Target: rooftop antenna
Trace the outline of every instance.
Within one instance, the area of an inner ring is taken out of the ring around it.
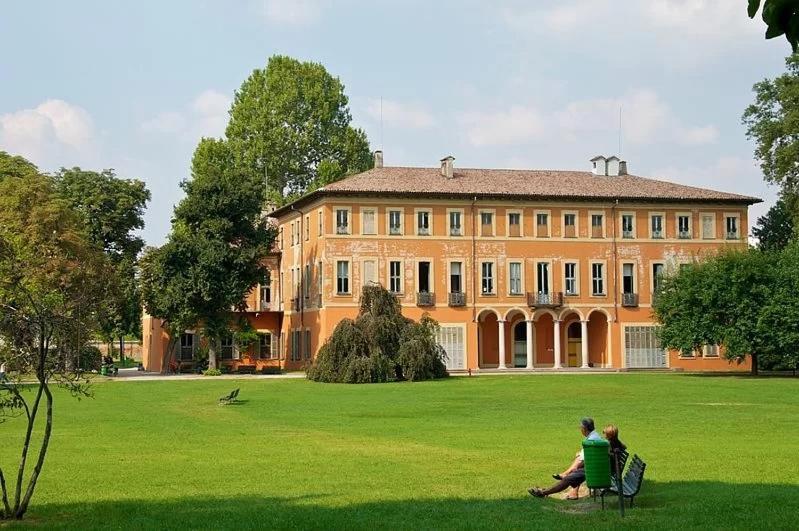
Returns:
[[[619,118],[618,139],[618,155],[621,159],[622,157],[622,106],[620,103],[619,110]]]
[[[380,101],[380,147],[381,151],[384,150],[383,124],[383,99],[381,94]]]

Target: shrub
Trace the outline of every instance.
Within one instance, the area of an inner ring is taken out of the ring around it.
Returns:
[[[264,366],[261,370],[262,375],[263,374],[282,374],[282,370],[277,366]]]
[[[223,374],[221,370],[217,369],[206,369],[201,373],[205,376],[220,376]]]
[[[83,371],[99,371],[102,364],[102,353],[97,347],[90,345],[86,345],[80,350],[78,364],[79,369]]]
[[[402,373],[403,378],[414,381],[445,377],[447,373],[445,364],[446,354],[442,347],[436,342],[436,336],[438,329],[438,323],[425,314],[419,323],[414,323],[406,327],[403,333],[397,361]]]

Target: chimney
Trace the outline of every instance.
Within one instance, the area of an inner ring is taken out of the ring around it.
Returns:
[[[619,162],[619,169],[618,174],[621,175],[626,175],[628,174],[627,167],[627,160],[623,160]]]
[[[601,155],[593,157],[590,161],[592,164],[592,173],[596,175],[601,175],[603,176],[607,174],[607,158]]]
[[[453,172],[454,167],[453,162],[454,164],[454,157],[450,156],[446,156],[445,158],[441,159],[441,175],[447,178],[454,178],[454,170]]]
[[[381,150],[378,150],[374,151],[374,168],[383,168],[384,164],[383,163],[383,151]]]
[[[606,175],[611,176],[619,176],[620,162],[620,158],[614,155],[607,158],[606,163]]]

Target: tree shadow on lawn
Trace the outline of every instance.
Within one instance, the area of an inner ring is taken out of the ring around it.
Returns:
[[[153,529],[261,529],[371,529],[378,528],[425,529],[570,528],[615,529],[620,527],[643,528],[792,528],[795,524],[799,485],[735,484],[716,482],[646,482],[633,508],[627,507],[625,519],[619,516],[617,498],[608,497],[604,511],[590,498],[573,501],[532,498],[522,491],[518,497],[502,499],[426,498],[376,501],[343,505],[324,494],[282,498],[261,496],[177,497],[166,499],[86,501],[85,503],[34,505],[25,521],[0,524],[5,529],[26,527],[98,529],[116,528]]]

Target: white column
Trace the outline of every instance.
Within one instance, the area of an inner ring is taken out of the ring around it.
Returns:
[[[606,367],[612,367],[611,344],[612,322],[610,318],[608,318],[607,323],[606,345],[605,364]]]
[[[589,362],[588,339],[588,320],[581,320],[581,344],[582,364],[582,368],[589,368]]]
[[[498,333],[499,355],[499,369],[506,369],[505,337],[505,320],[498,320]]]
[[[526,320],[526,347],[527,365],[527,369],[534,369],[533,358],[533,320]]]
[[[561,369],[561,347],[560,320],[556,319],[554,321],[554,369]]]

